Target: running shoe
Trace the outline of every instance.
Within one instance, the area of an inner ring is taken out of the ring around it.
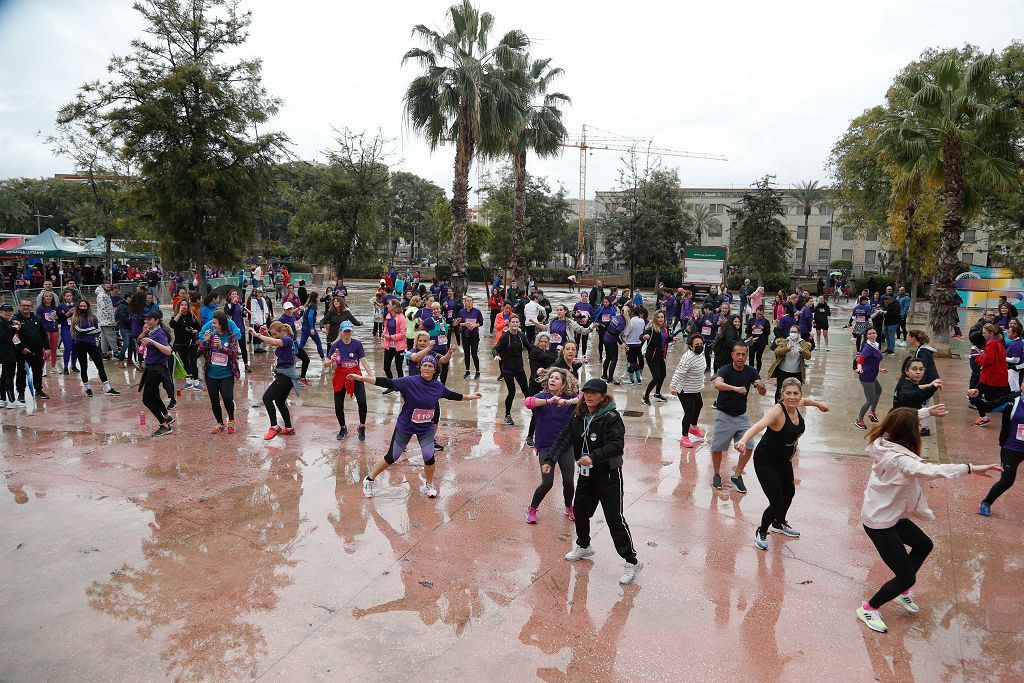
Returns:
[[[434,446],[434,450],[437,451],[444,451],[445,449],[444,445],[438,442],[435,442]]]
[[[363,497],[369,498],[373,498],[373,494],[372,487],[373,481],[368,478],[363,478],[362,485],[362,493]]]
[[[172,410],[176,408],[177,406],[177,402],[175,398],[172,398],[168,404],[167,407],[168,410]]]
[[[361,425],[358,428],[358,437],[360,441],[365,441],[366,437],[366,430],[365,426]]]
[[[979,515],[987,517],[991,517],[991,511],[990,504],[983,501],[980,505],[978,512]]]
[[[856,428],[864,430],[868,429],[863,419],[856,419],[855,424]]]
[[[856,612],[858,618],[870,629],[877,632],[886,633],[888,629],[881,617],[879,610],[867,610],[860,606]]]
[[[7,406],[7,402],[4,400],[0,400],[0,409],[6,408]]]
[[[925,437],[931,436],[931,432],[929,428],[926,427],[922,427],[920,431],[920,436]]]
[[[36,394],[37,401],[38,400],[45,400],[50,399],[50,396],[45,392],[41,391]]]
[[[280,428],[276,426],[271,426],[268,430],[268,432],[264,435],[263,440],[267,441],[271,440],[277,436],[280,432]]]
[[[183,390],[191,389],[192,387],[192,380],[190,379],[185,379],[183,386]]]
[[[26,408],[27,404],[23,397],[19,397],[15,402],[8,404],[8,408],[16,408],[14,409],[22,408]]]
[[[176,422],[176,418],[172,416],[168,415],[167,418],[167,425],[170,425]]]
[[[595,552],[592,547],[582,548],[575,544],[574,545],[571,551],[565,555],[565,559],[569,561],[577,561],[581,559],[593,556]]]
[[[423,486],[423,491],[428,498],[436,498],[438,494],[436,489],[433,483],[428,483]]]
[[[478,371],[476,372],[475,373],[474,378],[475,380],[479,380],[480,376],[480,372]]]
[[[346,438],[348,431],[346,426],[342,426],[339,431],[336,437],[336,440],[343,440]]]
[[[92,392],[91,388],[86,388],[85,393],[87,397],[92,397],[93,395],[93,390]]]
[[[660,402],[668,402],[667,398],[660,394],[656,393],[655,395],[654,393],[654,398]]]
[[[649,406],[651,405],[651,401],[649,397],[645,395],[642,399],[641,398],[643,404]]]
[[[619,386],[622,384],[621,382],[617,380],[613,380],[612,383],[614,385]]]
[[[987,417],[980,417],[972,424],[975,426],[985,426],[990,423],[990,419]]]
[[[871,412],[867,414],[869,419],[872,423],[878,423],[879,419],[876,413],[875,412]]]
[[[63,375],[69,375],[70,373],[68,368],[66,367],[65,367],[62,372]]]
[[[714,474],[712,482],[712,487],[717,490],[722,490],[723,488],[721,476],[718,474]]]
[[[756,547],[762,550],[768,550],[768,542],[767,535],[760,531],[760,529],[755,529],[754,541]]]
[[[280,434],[285,435],[295,435],[296,432],[294,428],[290,427],[285,427],[280,429]]]
[[[633,563],[625,562],[623,573],[618,580],[620,584],[629,584],[633,583],[637,575],[643,567],[643,563],[638,561],[639,562]]]
[[[746,494],[747,492],[742,476],[743,475],[734,475],[730,477],[731,487],[741,494]]]
[[[161,425],[158,429],[153,432],[152,436],[157,437],[165,436],[171,434],[173,431],[170,426],[165,426]]]
[[[680,446],[686,449],[690,449],[695,447],[694,443],[691,440],[688,435],[684,435],[680,441]]]
[[[506,415],[504,420],[504,424],[508,426],[514,426],[515,424],[511,416],[510,415]]]
[[[216,424],[210,431],[211,434],[217,434],[221,433],[225,431],[225,425],[221,424]]]
[[[526,445],[532,448],[535,444],[534,437],[532,436],[528,436],[526,440]]]
[[[695,437],[699,440],[703,440],[705,437],[704,431],[703,433],[698,426],[691,426],[688,432],[689,436]]]
[[[782,534],[788,537],[795,538],[800,538],[800,532],[792,528],[786,521],[781,524],[772,524],[769,528],[769,532]]]
[[[197,380],[192,384],[191,389],[195,391],[200,392],[204,391],[204,388],[201,383]]]
[[[529,507],[527,511],[527,524],[537,524],[537,508]]]
[[[575,521],[574,507],[570,505],[571,506],[566,506],[565,511],[565,515],[568,517],[570,521]]]
[[[464,374],[464,379],[468,379],[469,378],[471,373],[467,370]]]
[[[310,387],[311,385],[310,381],[307,378],[303,377],[299,379],[299,383],[303,386],[306,387]]]
[[[228,434],[234,434],[236,430],[235,422],[234,420],[230,420],[227,424],[227,430],[226,430]]]
[[[896,598],[895,602],[912,614],[917,614],[920,610],[919,606],[914,601],[910,591],[902,594]]]
[[[117,390],[112,387],[103,392],[108,396],[116,396],[121,394]]]

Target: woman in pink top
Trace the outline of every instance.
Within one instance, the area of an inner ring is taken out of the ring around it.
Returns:
[[[764,300],[764,287],[758,287],[750,296],[750,317],[754,317],[754,312],[759,308],[763,306]]]
[[[399,300],[393,299],[389,302],[388,311],[383,324],[383,332],[382,343],[384,350],[384,371],[387,378],[392,379],[391,363],[395,362],[398,377],[404,377],[403,364],[404,353],[407,348],[407,340],[406,335],[407,323]]]

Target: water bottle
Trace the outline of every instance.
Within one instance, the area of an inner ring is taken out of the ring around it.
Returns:
[[[146,425],[146,418],[145,411],[140,411],[139,422],[140,422],[140,426],[145,427]]]

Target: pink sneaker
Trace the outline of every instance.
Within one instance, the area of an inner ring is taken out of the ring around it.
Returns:
[[[685,449],[689,449],[694,448],[694,443],[690,439],[688,435],[682,438],[680,442],[681,447]]]
[[[574,510],[573,506],[567,506],[565,509],[565,514],[571,521],[575,521]]]
[[[528,524],[537,524],[537,509],[533,507],[529,507],[527,513],[527,520]]]
[[[698,426],[694,425],[688,430],[688,435],[695,437],[699,440],[704,439],[705,435],[699,428]]]

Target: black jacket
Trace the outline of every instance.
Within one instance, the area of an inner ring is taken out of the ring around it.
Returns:
[[[127,299],[123,299],[114,310],[116,329],[130,329],[131,327],[130,316]]]
[[[529,350],[530,378],[531,382],[539,384],[538,375],[538,371],[542,369],[551,367],[553,363],[557,360],[558,354],[552,350],[542,350],[538,347],[534,346]]]
[[[15,331],[11,323],[0,317],[0,362],[5,363],[12,363],[17,361],[13,340]]]
[[[21,327],[18,334],[20,343],[15,349],[20,357],[22,349],[28,349],[34,354],[41,354],[46,346],[47,338],[41,318],[33,313],[24,316],[20,311],[13,316],[13,320],[19,322]]]
[[[176,316],[170,318],[169,325],[174,333],[173,346],[190,346],[196,342],[198,334],[202,326],[199,320],[190,312],[181,316],[178,320]]]
[[[900,304],[895,300],[885,309],[884,320],[884,324],[887,326],[899,325],[901,321]]]
[[[524,349],[528,351],[533,348],[522,331],[516,336],[505,330],[502,334],[498,344],[493,347],[493,356],[498,356],[501,360],[501,370],[503,374],[515,373],[524,370],[523,355]]]
[[[935,387],[921,388],[906,377],[902,377],[897,384],[893,393],[893,408],[908,407],[917,410],[923,407],[924,402],[931,398],[937,390]]]
[[[561,453],[571,446],[575,460],[579,460],[583,455],[589,455],[593,463],[593,472],[598,472],[621,469],[623,462],[625,427],[613,401],[609,403],[597,411],[593,417],[584,417],[576,413],[548,451],[547,462],[553,466]]]
[[[651,360],[665,357],[664,346],[665,340],[662,336],[672,338],[666,329],[664,336],[661,330],[656,329],[649,333],[650,338],[647,343],[645,351],[645,356],[649,361]]]

